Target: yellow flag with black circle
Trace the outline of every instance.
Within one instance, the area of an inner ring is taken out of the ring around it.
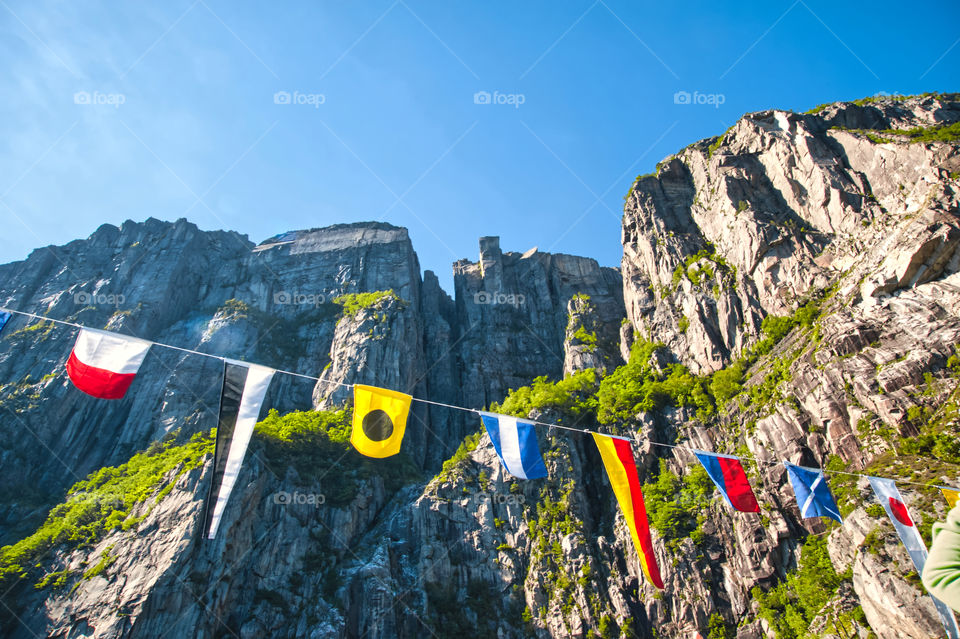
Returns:
[[[400,450],[412,397],[399,392],[365,385],[355,384],[354,389],[354,410],[351,443],[363,455],[376,458],[384,458],[397,454]]]

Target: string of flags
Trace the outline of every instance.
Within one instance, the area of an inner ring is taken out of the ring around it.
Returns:
[[[20,311],[0,308],[0,332],[14,313],[81,329],[65,366],[69,378],[78,390],[99,399],[121,399],[127,394],[150,348],[154,345],[221,360],[224,366],[212,479],[204,516],[206,538],[215,539],[226,506],[235,484],[270,383],[277,372],[318,381],[322,379],[155,342]],[[631,440],[627,438],[487,412],[416,398],[404,393],[367,385],[334,383],[353,388],[354,402],[351,443],[358,452],[371,458],[387,458],[400,452],[411,403],[417,401],[478,414],[502,465],[509,474],[524,481],[549,476],[536,439],[535,426],[547,426],[592,435],[647,580],[658,589],[664,588],[654,549]],[[740,512],[757,513],[761,509],[741,462],[770,463],[761,460],[711,452],[681,446],[651,442],[655,445],[690,451],[702,465],[730,508]],[[828,518],[844,523],[826,479],[826,470],[800,466],[783,461],[802,518]],[[844,474],[867,478],[904,544],[919,574],[928,553],[893,479],[849,473]],[[960,631],[949,608],[933,598],[949,638],[960,639]],[[938,486],[951,509],[960,501],[960,488]]]

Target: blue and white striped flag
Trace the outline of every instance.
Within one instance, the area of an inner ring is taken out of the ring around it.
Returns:
[[[521,479],[534,479],[546,477],[548,474],[539,450],[533,423],[519,421],[516,417],[480,412],[481,418],[497,453],[508,472]]]

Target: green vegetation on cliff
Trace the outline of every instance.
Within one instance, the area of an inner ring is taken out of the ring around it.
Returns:
[[[885,130],[884,133],[902,135],[910,139],[911,142],[955,142],[960,141],[960,121],[952,124],[943,126],[921,127],[917,127],[905,130]]]
[[[444,481],[450,478],[460,470],[471,452],[473,452],[478,446],[482,431],[479,431],[471,435],[466,436],[455,452],[450,458],[443,462],[441,471],[434,479]]]
[[[47,551],[57,546],[67,549],[94,544],[109,532],[120,529],[127,530],[137,525],[170,491],[183,474],[201,465],[205,456],[213,452],[214,442],[213,432],[195,434],[190,440],[182,444],[176,444],[173,437],[164,442],[156,442],[145,452],[136,455],[120,466],[102,468],[70,488],[65,501],[52,509],[46,520],[35,533],[17,543],[0,549],[0,585],[6,589],[12,582],[25,576]],[[135,507],[146,502],[151,504],[137,516],[132,515]],[[52,580],[46,579],[40,582],[46,586]],[[64,582],[61,575],[52,581]]]
[[[732,398],[740,397],[742,406],[751,408],[757,413],[764,414],[771,412],[776,405],[786,399],[778,392],[781,383],[790,379],[790,367],[808,348],[819,343],[819,335],[816,323],[821,315],[824,301],[830,294],[829,290],[814,295],[793,313],[785,316],[768,315],[761,323],[761,338],[739,359],[712,375],[710,385],[711,392],[719,408],[723,408]],[[747,386],[747,373],[763,358],[769,355],[778,344],[795,329],[810,332],[810,339],[805,341],[798,347],[780,357],[772,357],[761,363],[764,375],[759,383]]]
[[[537,377],[531,385],[510,390],[502,404],[493,403],[489,410],[526,418],[534,410],[555,409],[576,416],[586,413],[591,413],[596,409],[597,372],[591,369],[578,372],[560,381],[552,382],[545,376]]]
[[[926,93],[911,95],[901,95],[897,94],[891,95],[880,94],[853,100],[852,103],[859,106],[865,106],[879,102],[888,101],[900,102],[905,101],[911,98],[924,97],[938,97],[954,99],[957,94],[953,93],[925,92]],[[816,114],[835,104],[831,102],[821,104],[805,112],[805,114]]]
[[[758,606],[758,616],[764,619],[777,639],[804,639],[809,636],[809,626],[836,594],[843,583],[850,580],[850,574],[838,574],[831,562],[827,549],[826,537],[812,535],[807,537],[802,547],[796,569],[788,573],[785,581],[764,592],[759,586],[750,591]],[[850,612],[832,616],[827,627],[830,631],[840,627],[845,628],[844,636],[851,630],[850,623],[852,619],[865,626],[866,622],[861,609],[857,607]]]
[[[391,288],[391,290],[343,294],[337,297],[332,300],[334,304],[341,306],[344,317],[352,317],[362,310],[370,308],[380,308],[386,301],[391,299],[403,303],[403,301]]]
[[[713,284],[718,273],[724,282],[731,283],[736,274],[736,269],[717,253],[715,247],[709,243],[706,248],[699,251],[695,254],[689,256],[673,270],[671,284],[674,291],[679,287],[682,279],[687,278],[695,288],[703,284]]]
[[[15,342],[31,339],[39,342],[47,339],[57,324],[44,320],[40,320],[36,322],[20,328],[3,336],[3,339]]]
[[[251,311],[249,305],[240,300],[231,298],[225,301],[222,306],[218,309],[217,314],[224,319],[235,320],[246,319]]]
[[[867,137],[872,142],[878,144],[891,142],[905,138],[908,143],[922,143],[939,142],[952,143],[960,141],[960,122],[947,125],[921,126],[905,129],[848,129],[841,127],[833,127],[834,129],[847,131]]]
[[[172,489],[182,475],[203,464],[205,457],[214,453],[215,430],[195,434],[185,443],[176,443],[176,432],[118,466],[101,468],[70,488],[64,502],[54,507],[43,524],[31,535],[14,544],[0,548],[0,586],[9,589],[13,582],[26,576],[48,551],[59,548],[65,551],[94,544],[113,531],[131,529],[137,526]],[[361,481],[376,475],[382,477],[388,490],[392,491],[421,477],[404,453],[386,460],[370,460],[358,454],[350,444],[350,414],[346,411],[300,411],[281,416],[272,409],[267,417],[256,426],[255,441],[261,447],[268,467],[284,477],[287,467],[293,467],[303,481],[321,482],[327,502],[336,505],[351,501],[356,495]],[[70,576],[69,571],[56,571],[38,581],[37,587],[63,585]],[[83,574],[88,577],[100,574],[113,560],[104,556],[98,564]],[[326,475],[333,466],[336,472]],[[331,480],[322,482],[325,475]]]
[[[813,296],[788,316],[768,316],[762,322],[760,339],[739,359],[713,374],[695,376],[685,365],[665,362],[665,345],[635,336],[628,362],[602,378],[593,370],[580,371],[562,380],[552,381],[545,377],[536,378],[531,385],[512,390],[501,404],[493,403],[490,410],[527,418],[533,410],[554,409],[578,419],[589,415],[604,425],[626,422],[640,413],[661,409],[668,406],[692,408],[700,419],[708,419],[735,397],[742,395],[745,403],[764,409],[784,399],[777,392],[780,383],[789,378],[789,367],[801,353],[802,349],[767,363],[766,374],[761,383],[748,386],[746,376],[751,367],[766,355],[793,330],[798,328],[812,332],[811,345],[819,342],[816,326],[827,291]]]
[[[664,348],[663,344],[637,339],[631,350],[630,361],[597,382],[597,372],[591,369],[580,371],[562,380],[553,382],[544,377],[536,378],[531,385],[512,390],[502,404],[492,403],[491,410],[527,418],[533,410],[554,409],[575,417],[594,416],[602,425],[630,419],[637,414],[666,406],[693,406],[707,415],[713,412],[713,402],[706,391],[706,380],[692,375],[686,367],[678,364],[668,364],[662,369],[655,366],[655,354]]]
[[[706,518],[706,510],[710,503],[715,487],[703,467],[699,464],[690,466],[687,474],[681,477],[669,470],[665,459],[659,459],[659,473],[656,479],[643,484],[643,493],[651,527],[657,531],[671,549],[676,550],[682,540],[689,537],[697,544],[703,541],[702,525]]]
[[[301,481],[320,485],[328,504],[339,505],[351,502],[356,496],[361,482],[375,476],[382,478],[388,491],[393,492],[407,483],[421,479],[418,471],[404,452],[389,458],[373,460],[358,453],[349,442],[351,431],[351,412],[347,410],[327,411],[296,411],[282,415],[272,408],[266,418],[256,425],[254,438],[262,445],[267,466],[280,477],[284,477],[288,466],[295,469]]]
[[[705,378],[693,376],[686,367],[680,364],[667,364],[661,367],[656,354],[664,348],[663,344],[637,339],[632,346],[629,361],[601,380],[597,396],[597,419],[602,425],[630,419],[639,413],[650,411],[668,406],[692,406],[702,415],[710,415],[713,411],[713,402],[708,393]]]
[[[597,334],[589,332],[582,325],[578,327],[573,336],[574,340],[585,346],[587,351],[592,351],[596,349],[597,345]]]

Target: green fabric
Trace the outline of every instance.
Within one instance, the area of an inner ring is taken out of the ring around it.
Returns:
[[[933,528],[933,542],[923,571],[922,580],[929,593],[955,610],[960,611],[960,503],[949,512],[945,522],[935,524]]]

